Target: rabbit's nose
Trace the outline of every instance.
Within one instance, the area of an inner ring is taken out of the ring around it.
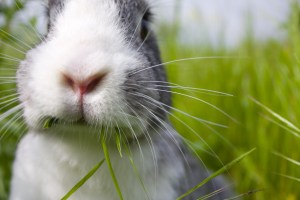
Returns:
[[[73,91],[77,93],[77,92],[82,96],[89,93],[93,92],[101,83],[106,76],[107,76],[107,72],[103,73],[98,73],[91,76],[83,80],[77,80],[71,76],[66,74],[63,74],[63,78],[64,82],[68,87],[72,88]]]

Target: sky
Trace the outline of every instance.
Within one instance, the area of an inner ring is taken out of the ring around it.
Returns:
[[[249,35],[257,40],[265,40],[270,38],[274,38],[280,40],[286,37],[286,32],[283,27],[289,16],[291,3],[297,1],[289,0],[180,0],[161,0],[161,5],[156,7],[158,13],[163,14],[162,20],[166,20],[167,23],[171,23],[174,18],[180,19],[180,41],[186,43],[211,43],[215,46],[219,45],[220,42],[229,47],[233,47],[237,45]],[[176,2],[180,5],[178,10],[174,9]]]
[[[245,37],[250,36],[258,40],[265,40],[269,38],[274,38],[280,40],[286,37],[286,32],[283,27],[284,24],[288,19],[290,12],[290,6],[292,2],[300,1],[300,0],[148,0],[153,8],[156,16],[157,24],[168,24],[170,25],[179,20],[180,28],[180,34],[178,37],[178,41],[189,44],[197,44],[210,43],[217,47],[220,43],[228,47],[233,47],[239,44]],[[41,3],[45,0],[29,0],[26,11],[18,14],[16,21],[26,21],[27,17],[39,16],[38,29],[44,32],[46,25],[45,18],[41,17],[43,14]],[[4,17],[0,15],[0,24]],[[12,0],[0,0],[0,3],[6,1]]]

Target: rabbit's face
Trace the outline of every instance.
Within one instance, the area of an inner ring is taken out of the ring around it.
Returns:
[[[166,118],[166,111],[170,101],[170,97],[165,86],[166,77],[160,61],[159,53],[154,36],[149,27],[150,19],[150,9],[148,4],[142,0],[65,0],[49,0],[49,31],[47,37],[42,43],[28,53],[26,59],[21,63],[18,73],[18,87],[21,101],[24,106],[24,117],[31,128],[41,128],[45,119],[54,118],[66,125],[79,122],[89,126],[126,127],[138,130],[147,128],[149,124],[157,124]]]

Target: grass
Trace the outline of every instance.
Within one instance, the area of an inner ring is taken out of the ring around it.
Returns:
[[[203,119],[227,126],[227,128],[205,124],[193,119],[182,112],[172,112],[176,116],[171,116],[174,126],[190,142],[189,145],[195,149],[205,164],[214,171],[223,167],[223,163],[227,163],[253,148],[257,149],[245,160],[229,170],[228,178],[234,182],[238,194],[242,194],[245,199],[295,200],[300,198],[300,170],[299,166],[300,156],[300,142],[298,129],[300,120],[300,40],[299,13],[296,7],[289,21],[284,27],[288,32],[289,36],[285,42],[269,41],[264,43],[254,42],[250,38],[234,49],[215,49],[209,46],[187,46],[176,44],[176,31],[172,30],[162,29],[159,38],[164,62],[171,61],[176,59],[200,57],[215,57],[210,59],[196,59],[170,63],[167,66],[170,82],[189,87],[201,88],[230,94],[234,96],[195,90],[181,89],[174,87],[173,104],[178,109]],[[0,121],[0,199],[6,199],[9,188],[9,183],[14,152],[21,133],[24,127],[20,127],[16,124],[5,125],[10,119]],[[0,55],[7,54],[17,58],[23,58],[22,54],[14,50],[7,45],[0,44]],[[20,43],[15,39],[7,36],[3,31],[0,34],[0,41],[16,46]],[[15,62],[0,58],[0,68],[10,68]],[[15,34],[27,42],[32,42],[22,31]],[[0,90],[4,91],[15,87],[15,85],[0,84]],[[230,117],[211,106],[196,99],[196,98],[206,101],[227,113]],[[14,73],[3,69],[0,76],[6,76]],[[9,31],[10,20],[1,30]],[[1,113],[10,108],[3,108],[5,104],[1,106]],[[2,92],[0,98],[6,97],[7,93]],[[191,129],[187,128],[182,122],[186,123]],[[7,13],[13,13],[13,10],[8,10]],[[9,99],[1,99],[1,103]],[[186,95],[191,95],[195,98],[191,98]]]
[[[233,97],[227,96],[217,96],[198,93],[194,91],[187,92],[181,89],[175,91],[191,95],[209,102],[223,110],[239,122],[232,120],[217,110],[194,99],[181,95],[173,94],[174,103],[175,107],[188,113],[218,123],[225,125],[229,128],[209,127],[180,113],[173,113],[194,129],[203,139],[205,143],[199,140],[198,136],[194,134],[175,118],[173,120],[177,130],[186,138],[193,142],[193,147],[197,149],[204,163],[216,170],[223,164],[210,153],[210,148],[214,150],[223,163],[236,157],[247,149],[256,147],[257,149],[250,159],[231,170],[229,176],[235,183],[239,193],[246,193],[251,190],[265,189],[252,196],[247,196],[247,199],[300,199],[299,182],[300,173],[299,166],[272,152],[278,152],[296,162],[300,161],[300,139],[294,134],[296,130],[290,127],[297,127],[300,118],[300,109],[298,105],[300,101],[300,70],[299,66],[300,40],[299,15],[296,9],[285,27],[289,35],[287,40],[283,42],[271,41],[264,43],[255,42],[249,39],[238,47],[234,49],[214,49],[208,46],[202,46],[187,47],[174,43],[175,38],[161,39],[163,56],[165,61],[181,58],[221,56],[217,59],[203,59],[172,63],[167,66],[170,81],[185,86],[208,89],[233,94]],[[293,179],[278,174],[284,174],[295,178]],[[166,35],[172,35],[172,31]]]

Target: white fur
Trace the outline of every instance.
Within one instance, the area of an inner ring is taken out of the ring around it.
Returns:
[[[107,78],[103,82],[95,91],[84,96],[84,103],[85,117],[88,122],[93,123],[107,123],[108,119],[112,118],[123,121],[124,117],[120,113],[126,111],[120,87],[126,79],[126,71],[143,65],[144,64],[138,53],[132,50],[130,46],[125,43],[123,31],[118,21],[118,11],[116,5],[111,0],[89,0],[89,4],[84,0],[67,1],[64,11],[58,17],[49,40],[30,53],[33,60],[30,64],[30,72],[29,88],[33,88],[30,95],[30,101],[25,101],[25,117],[30,125],[34,126],[43,114],[76,120],[79,118],[79,96],[73,92],[71,88],[65,86],[62,82],[62,74],[65,73],[80,80],[85,79],[99,72],[108,72]]]
[[[98,72],[108,72],[107,78],[92,92],[84,96],[84,114],[86,121],[92,124],[101,124],[108,125],[111,119],[116,120],[119,125],[133,125],[136,121],[122,113],[127,111],[124,98],[120,87],[126,79],[125,71],[136,68],[144,64],[141,56],[124,41],[124,34],[118,21],[118,10],[113,0],[88,0],[73,0],[67,2],[62,13],[58,16],[48,40],[29,53],[30,61],[28,82],[24,99],[25,117],[32,130],[23,138],[19,145],[14,166],[10,200],[58,200],[103,158],[101,146],[96,137],[98,133],[93,134],[89,133],[93,128],[85,129],[42,133],[35,130],[35,126],[42,117],[46,115],[74,121],[80,119],[79,102],[79,96],[62,82],[62,73],[66,73],[78,79],[84,79]],[[142,153],[137,145],[131,149],[135,163],[151,199],[156,200],[172,200],[176,198],[172,185],[183,173],[182,163],[170,162],[161,166],[159,175],[155,177],[156,165],[155,155],[160,155],[156,148],[151,150],[147,141],[141,141]],[[122,191],[126,200],[141,200],[147,198],[138,177],[126,156],[121,158],[115,147],[110,149],[113,166]],[[107,200],[118,200],[117,194],[106,164],[70,199]],[[136,134],[143,132],[135,128]]]
[[[92,137],[80,137],[83,133],[72,133],[72,136],[68,135],[58,136],[59,135],[44,134],[31,132],[25,136],[19,146],[14,167],[15,174],[12,183],[13,184],[10,200],[55,200],[60,199],[85,175],[103,158],[103,156],[100,143]],[[162,200],[174,200],[176,196],[172,183],[176,182],[183,172],[183,164],[174,162],[163,165],[160,169],[160,173],[156,176],[154,171],[158,170],[155,167],[156,163],[149,145],[142,142],[143,148],[141,153],[137,144],[132,150],[132,156],[139,175],[136,174],[124,150],[123,151],[124,156],[121,158],[118,152],[115,148],[110,148],[111,159],[116,176],[121,188],[125,200],[141,200],[145,199]],[[114,200],[119,199],[108,169],[105,162],[97,173],[81,188],[72,196],[71,200],[80,200],[84,199],[95,200]],[[142,183],[138,180],[140,175],[147,190],[143,190]],[[156,147],[154,151],[158,151]]]

